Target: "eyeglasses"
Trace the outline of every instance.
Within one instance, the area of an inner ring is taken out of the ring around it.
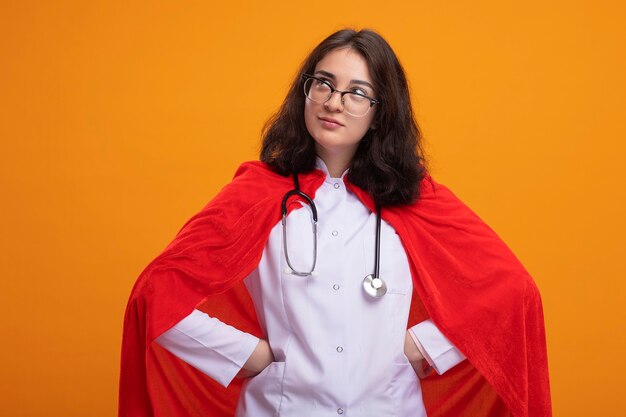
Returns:
[[[312,101],[320,104],[328,101],[332,96],[336,92],[340,93],[342,106],[344,111],[349,114],[356,117],[364,117],[374,105],[380,103],[380,101],[372,98],[360,92],[358,87],[353,88],[353,90],[346,91],[338,90],[327,81],[308,74],[303,74],[302,77],[305,80],[304,85],[304,92],[307,98]]]

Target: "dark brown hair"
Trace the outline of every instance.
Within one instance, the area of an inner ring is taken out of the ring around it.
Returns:
[[[303,90],[302,73],[313,73],[317,64],[326,54],[335,49],[349,47],[357,52],[366,60],[380,104],[378,104],[372,125],[377,127],[368,131],[360,142],[347,175],[352,183],[367,191],[379,205],[398,205],[412,203],[419,198],[419,184],[426,174],[420,131],[414,119],[406,77],[404,71],[395,54],[387,42],[376,32],[366,29],[359,31],[345,29],[333,33],[319,44],[303,62],[279,110],[266,123],[262,132],[263,140],[259,158],[284,176],[296,172],[306,172],[314,169],[316,154],[314,140],[306,128],[304,117],[305,97]]]

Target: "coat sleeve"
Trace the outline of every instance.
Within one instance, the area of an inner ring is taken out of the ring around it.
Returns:
[[[218,382],[223,386],[227,387],[249,358],[256,347],[260,339],[252,334],[240,330],[223,322],[216,318],[196,309],[193,312],[157,338],[155,342],[179,358]]]

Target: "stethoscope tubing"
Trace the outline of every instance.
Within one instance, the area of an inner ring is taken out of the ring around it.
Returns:
[[[292,271],[292,273],[298,276],[308,276],[312,274],[315,268],[317,259],[317,224],[318,218],[316,206],[311,198],[305,193],[300,190],[300,188],[297,173],[294,173],[294,189],[287,192],[282,199],[281,208],[282,219],[283,241],[284,252],[287,264]],[[287,215],[287,203],[289,198],[295,195],[299,196],[305,199],[311,208],[312,212],[313,222],[314,255],[312,265],[310,270],[305,272],[298,271],[292,264],[288,254],[287,245],[286,219]]]
[[[298,178],[298,173],[293,173],[294,189],[287,192],[282,199],[281,206],[283,237],[283,245],[286,262],[294,275],[301,276],[311,276],[316,266],[317,256],[317,229],[318,215],[316,206],[312,199],[305,193],[301,191]],[[288,199],[295,195],[301,197],[305,200],[311,208],[313,221],[314,249],[314,256],[312,265],[310,271],[298,271],[291,263],[288,252],[286,225],[286,220],[288,211],[287,206]],[[374,273],[365,277],[363,283],[365,291],[371,296],[376,298],[380,297],[386,293],[386,283],[379,277],[380,267],[380,253],[381,231],[381,207],[377,204],[375,208],[376,212],[376,226],[375,249]]]
[[[381,230],[381,207],[376,204],[376,226],[375,249],[375,253],[374,274],[374,278],[379,278],[380,260],[380,252]]]

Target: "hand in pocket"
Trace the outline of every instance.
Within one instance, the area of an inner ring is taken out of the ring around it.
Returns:
[[[241,378],[249,378],[257,375],[273,362],[275,361],[271,348],[268,341],[264,339],[260,339],[255,349],[242,368],[236,377]]]

